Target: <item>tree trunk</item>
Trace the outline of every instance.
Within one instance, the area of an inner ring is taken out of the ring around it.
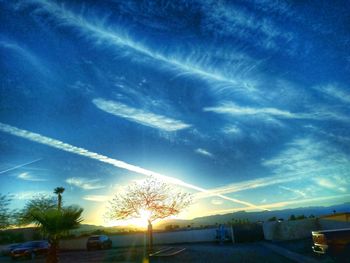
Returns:
[[[148,221],[148,252],[151,253],[153,252],[153,232],[152,225],[151,221]]]
[[[62,198],[61,194],[58,194],[58,210],[61,210],[62,204]]]
[[[58,240],[49,240],[50,246],[48,254],[46,258],[46,263],[58,263],[57,253],[58,249]]]

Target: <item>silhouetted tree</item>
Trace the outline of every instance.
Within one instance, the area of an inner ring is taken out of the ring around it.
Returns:
[[[1,194],[0,192],[0,229],[4,229],[11,225],[12,212],[9,207],[11,200],[11,198],[7,195]]]
[[[44,235],[48,236],[48,241],[50,245],[49,253],[46,259],[46,263],[54,263],[58,262],[57,253],[59,246],[59,240],[64,236],[68,235],[70,230],[78,227],[82,220],[81,215],[84,209],[73,206],[66,207],[58,206],[54,198],[43,195],[40,195],[28,201],[23,210],[19,213],[18,222],[22,225],[34,224],[38,226]],[[60,201],[62,204],[62,196]]]
[[[52,197],[46,195],[40,194],[36,195],[26,203],[24,208],[18,212],[17,211],[16,217],[17,225],[27,225],[33,222],[32,211],[36,210],[47,211],[45,210],[56,208],[57,206],[56,200]]]
[[[166,225],[165,228],[165,230],[169,231],[177,229],[181,228],[180,227],[179,225],[175,225],[169,224],[171,225]]]
[[[297,220],[296,219],[296,218],[294,214],[292,214],[289,219],[291,221]]]
[[[269,218],[268,221],[272,222],[273,221],[277,221],[277,217],[274,216],[274,217]]]
[[[150,177],[142,182],[135,182],[126,188],[126,193],[116,194],[114,198],[110,203],[110,208],[107,214],[107,218],[119,220],[144,217],[146,213],[148,224],[148,246],[150,252],[153,249],[152,224],[155,220],[167,218],[168,217],[179,213],[191,203],[191,197],[188,193],[184,193],[176,191],[167,183],[157,180],[152,177]]]
[[[61,209],[62,205],[62,194],[65,190],[65,188],[61,187],[57,187],[54,189],[54,193],[58,195],[58,209]]]
[[[48,237],[48,241],[50,244],[49,252],[45,262],[49,263],[58,263],[57,254],[59,246],[59,240],[64,236],[69,234],[69,230],[77,228],[82,220],[81,215],[84,209],[80,208],[71,206],[71,207],[56,208],[52,208],[44,211],[40,210],[32,210],[31,213],[32,219],[32,223],[36,224]]]

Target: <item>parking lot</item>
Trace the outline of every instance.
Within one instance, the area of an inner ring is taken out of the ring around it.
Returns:
[[[164,262],[224,262],[244,262],[248,263],[253,262],[272,262],[270,263],[279,262],[293,262],[282,256],[275,253],[270,250],[265,248],[258,243],[240,244],[233,245],[227,244],[222,246],[215,244],[206,244],[193,244],[177,245],[171,246],[175,252],[184,248],[186,249],[181,252],[172,256],[156,256],[150,258],[150,262],[155,262],[159,263]],[[61,263],[75,263],[120,262],[143,262],[144,249],[141,247],[136,247],[134,248],[122,248],[106,250],[90,251],[71,251],[61,252],[59,256]],[[46,262],[44,257],[38,257],[29,262],[42,263]],[[0,257],[0,262],[14,262],[8,257]],[[157,247],[158,250],[166,248],[164,247]]]

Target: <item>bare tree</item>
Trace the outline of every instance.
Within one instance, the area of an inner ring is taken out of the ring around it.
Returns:
[[[168,217],[179,213],[191,203],[192,199],[190,194],[177,191],[174,191],[170,185],[164,182],[157,180],[153,177],[149,177],[141,183],[134,182],[134,183],[128,186],[125,193],[116,194],[114,198],[110,203],[110,208],[107,215],[108,218],[120,220],[123,219],[140,218],[147,215],[148,227],[148,246],[150,252],[153,248],[153,239],[152,224],[155,220],[167,218]]]

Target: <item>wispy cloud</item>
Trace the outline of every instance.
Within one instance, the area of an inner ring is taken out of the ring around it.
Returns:
[[[83,82],[79,80],[77,81],[76,81],[72,84],[68,85],[68,87],[74,90],[78,90],[83,94],[90,94],[94,91],[94,87],[90,84]]]
[[[195,198],[207,198],[217,194],[225,194],[254,189],[301,180],[307,180],[315,177],[330,180],[337,185],[338,191],[341,186],[343,193],[345,188],[350,182],[344,181],[347,176],[347,171],[350,167],[350,159],[343,153],[334,148],[329,144],[309,138],[302,139],[296,139],[286,145],[286,149],[282,151],[274,157],[263,161],[262,165],[270,169],[273,175],[226,185],[219,187],[207,190],[208,191],[195,194]],[[303,192],[295,188],[294,192],[304,196]],[[332,179],[329,174],[332,174],[337,177]],[[330,185],[321,180],[324,184],[330,187]],[[285,186],[283,190],[287,190]]]
[[[325,131],[318,127],[311,125],[307,125],[303,127],[311,130],[316,133],[323,135],[329,138],[331,138],[341,143],[350,143],[350,137],[344,136],[343,134],[341,135],[337,134],[327,131]]]
[[[53,196],[53,193],[48,191],[41,190],[39,191],[25,191],[14,193],[10,196],[14,199],[19,200],[27,200],[31,199],[36,196],[40,195]]]
[[[265,187],[278,184],[299,180],[303,178],[307,173],[292,173],[294,174],[288,173],[290,174],[277,175],[266,177],[250,180],[240,182],[226,185],[224,186],[210,189],[206,192],[197,193],[195,196],[198,199],[211,197],[217,194],[225,194],[237,192],[254,189]]]
[[[333,98],[348,104],[350,103],[350,93],[344,88],[337,84],[329,84],[327,85],[313,87],[317,90]]]
[[[223,201],[220,199],[212,199],[211,202],[213,205],[219,205],[223,204]]]
[[[32,65],[36,69],[45,74],[49,73],[48,67],[44,67],[42,61],[40,61],[38,57],[33,54],[29,49],[19,45],[19,44],[14,41],[9,40],[3,38],[0,34],[0,47],[5,48],[14,52],[18,54],[23,62],[23,58],[24,59]]]
[[[142,56],[144,60],[150,59],[160,63],[159,68],[164,68],[169,70],[179,72],[178,76],[183,75],[188,75],[193,76],[210,81],[210,82],[224,84],[224,86],[229,85],[230,89],[245,91],[252,89],[251,81],[237,76],[241,74],[233,74],[225,71],[225,67],[218,69],[209,63],[205,63],[206,57],[202,55],[198,57],[195,51],[184,57],[176,53],[170,54],[153,49],[142,43],[138,40],[133,39],[128,33],[125,33],[125,28],[121,28],[117,26],[106,26],[104,20],[88,20],[83,16],[75,13],[51,1],[41,0],[31,0],[22,4],[33,4],[38,5],[38,11],[50,14],[50,19],[55,19],[62,25],[78,29],[82,35],[98,44],[105,43],[120,50],[125,50],[124,54],[135,56]],[[236,63],[235,68],[241,68],[242,61]],[[253,67],[250,64],[248,68]]]
[[[185,182],[176,178],[160,174],[156,172],[139,167],[119,160],[110,158],[106,156],[86,150],[86,149],[74,146],[55,139],[50,138],[45,136],[15,127],[4,123],[0,123],[0,131],[16,136],[27,139],[31,141],[46,145],[51,147],[75,154],[93,159],[101,162],[110,164],[116,167],[130,171],[140,174],[148,176],[153,176],[160,179],[172,184],[180,186],[201,192],[208,192],[207,190],[201,187],[191,184]],[[220,194],[216,194],[216,196],[229,201],[257,209],[264,209],[263,207],[241,200],[235,198],[231,198]]]
[[[249,12],[249,10],[233,3],[217,1],[210,1],[206,0],[204,1],[200,1],[204,11],[203,24],[204,30],[211,32],[216,35],[236,37],[250,41],[254,38],[254,45],[270,50],[279,50],[278,42],[283,41],[285,50],[289,51],[288,46],[288,42],[294,38],[294,33],[280,29],[278,24],[276,24],[267,16],[261,16],[257,17],[256,14]]]
[[[39,178],[28,173],[29,172],[25,172],[20,174],[17,176],[17,178],[28,181],[38,181],[36,182],[43,181],[47,181],[47,179],[43,178]]]
[[[116,101],[106,100],[99,98],[97,98],[92,101],[98,108],[106,112],[125,119],[150,127],[163,130],[170,132],[176,131],[184,129],[191,127],[192,126],[181,121],[173,119],[144,110],[134,108]]]
[[[73,177],[65,179],[65,182],[70,185],[73,186],[86,190],[100,189],[105,187],[104,185],[100,184],[100,179],[89,179],[81,177]]]
[[[273,118],[282,119],[295,119],[318,120],[327,120],[350,121],[350,118],[346,116],[326,108],[320,108],[316,111],[309,113],[294,113],[286,110],[276,109],[278,108],[264,107],[257,108],[249,107],[243,107],[236,104],[232,102],[223,102],[221,105],[213,107],[205,107],[203,110],[206,112],[212,112],[220,114],[224,114],[234,116],[252,116],[257,117],[263,120],[271,121]]]
[[[202,155],[212,158],[214,157],[213,154],[204,149],[201,148],[197,148],[195,151],[196,153]]]
[[[290,187],[280,186],[278,187],[282,189],[293,193],[300,197],[301,195],[301,197],[305,197],[307,196],[306,193],[300,190],[291,188]]]
[[[333,172],[342,172],[341,167],[346,167],[350,165],[350,159],[341,151],[326,142],[309,137],[304,138],[298,138],[289,143],[286,144],[284,150],[274,157],[263,161],[262,164],[267,167],[272,168],[274,172],[283,174],[291,172],[296,172],[312,170],[323,168],[326,169],[333,169]]]
[[[84,200],[96,202],[104,202],[108,201],[110,197],[106,195],[85,195],[83,198]]]
[[[292,113],[287,111],[281,110],[274,108],[262,108],[242,107],[237,105],[231,102],[225,102],[227,103],[222,103],[222,105],[214,107],[206,107],[205,106],[204,111],[209,112],[213,112],[222,114],[226,114],[239,116],[254,115],[271,115],[276,117],[285,118],[295,118],[295,114]]]
[[[350,185],[350,180],[348,180],[339,176],[333,176],[329,178],[325,178],[319,177],[313,178],[313,180],[315,183],[316,184],[324,188],[325,188],[339,192],[347,192],[347,187],[349,187]]]
[[[222,130],[223,133],[230,135],[234,135],[238,136],[242,134],[242,130],[236,125],[229,125],[225,126]]]

